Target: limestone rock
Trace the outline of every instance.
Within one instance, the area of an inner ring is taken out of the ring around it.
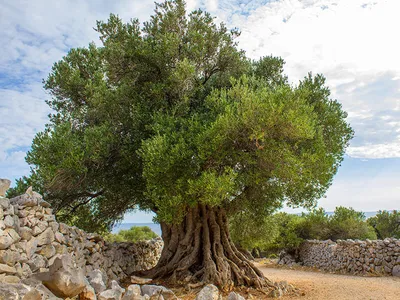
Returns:
[[[44,256],[45,257],[49,259],[49,258],[53,257],[56,253],[55,247],[52,245],[51,244],[43,246],[39,252],[39,254]]]
[[[26,253],[28,258],[30,259],[35,252],[36,252],[38,244],[38,240],[36,239],[31,239],[31,240],[27,242],[26,247]]]
[[[174,293],[170,290],[162,286],[152,285],[143,285],[141,288],[142,294],[150,296],[150,300],[151,299],[158,295],[162,296],[162,299],[169,300],[171,300],[178,299]]]
[[[274,298],[278,298],[282,297],[283,293],[281,289],[279,288],[278,288],[274,290],[269,293],[269,297]]]
[[[6,198],[1,198],[0,196],[0,208],[4,209],[2,210],[6,209],[5,210],[9,208],[10,204],[10,200]]]
[[[14,218],[12,216],[8,215],[6,217],[5,215],[4,222],[5,226],[9,228],[13,228],[14,226]]]
[[[30,207],[37,206],[38,204],[38,200],[30,195],[25,193],[25,194],[10,199],[10,203],[14,205],[17,204],[20,206]]]
[[[104,291],[99,294],[98,296],[98,300],[121,300],[122,294],[119,292],[115,290],[111,289]]]
[[[32,237],[32,229],[28,227],[21,227],[19,231],[19,234],[22,240],[24,240],[29,241]]]
[[[2,282],[7,283],[14,284],[19,283],[21,279],[19,277],[12,275],[8,275],[3,278]]]
[[[5,264],[0,264],[0,273],[11,274],[15,274],[17,272],[15,267],[11,267]]]
[[[99,270],[94,270],[88,274],[89,282],[96,292],[98,294],[106,290],[106,286],[103,279],[103,275],[101,271]]]
[[[19,252],[13,251],[9,249],[7,250],[0,250],[0,263],[6,264],[12,266],[14,266],[21,258],[21,254],[20,256]]]
[[[33,289],[26,294],[25,295],[23,299],[24,300],[42,300],[42,296],[38,290],[34,289]]]
[[[46,261],[43,256],[37,254],[33,254],[30,259],[29,258],[28,264],[32,272],[36,272],[41,269],[46,267]]]
[[[55,239],[55,237],[54,233],[51,228],[47,228],[46,230],[37,237],[38,245],[39,246],[51,244]]]
[[[19,291],[21,291],[21,287],[19,287],[16,285],[5,284],[1,284],[0,287],[0,299],[3,300],[18,300],[20,299],[18,290]]]
[[[392,275],[396,277],[400,277],[400,265],[397,265],[393,267],[392,271]]]
[[[0,234],[0,250],[4,250],[11,246],[13,244],[19,241],[21,238],[14,229],[10,228],[6,229]]]
[[[5,195],[10,186],[11,182],[10,180],[6,179],[0,179],[0,197],[5,197]]]
[[[40,300],[44,299],[49,300],[62,300],[61,298],[57,297],[46,287],[38,280],[33,278],[29,278],[27,279],[23,279],[21,283],[25,286],[32,289],[30,290],[32,291],[36,291],[40,294],[41,298],[39,298]],[[33,296],[37,293],[33,292]],[[25,298],[22,299],[25,300]],[[34,298],[33,298],[33,299],[37,300]]]
[[[101,300],[121,300],[122,296],[123,292],[124,294],[125,289],[121,288],[115,280],[114,279],[111,283],[111,289],[102,292],[98,295],[98,299]]]
[[[49,300],[62,300],[56,297],[39,282],[30,280],[28,285],[26,282],[16,284],[4,283],[0,285],[0,299],[9,300],[40,300],[44,299]]]
[[[64,235],[61,233],[57,231],[56,233],[55,231],[55,240],[60,243],[64,243],[65,241]]]
[[[86,286],[84,274],[82,269],[78,269],[73,267],[72,258],[68,255],[63,255],[61,258],[57,258],[54,262],[50,267],[49,272],[43,273],[39,273],[37,278],[42,280],[43,284],[57,296],[66,298],[67,297],[71,298],[76,296],[82,292]]]
[[[38,202],[38,206],[39,205],[43,207],[48,208],[51,206],[50,203],[46,202],[48,201],[43,200],[39,200]]]
[[[227,300],[245,300],[245,298],[238,294],[234,292],[231,292],[228,296]]]
[[[220,300],[221,298],[218,288],[215,285],[209,284],[202,289],[196,297],[195,299],[198,300]]]
[[[133,285],[131,285],[128,287],[126,292],[122,298],[122,300],[140,300],[144,298],[141,295],[141,289],[139,285],[135,284]]]
[[[136,284],[143,284],[141,285],[149,283],[153,280],[152,279],[139,277],[137,276],[131,276],[130,279],[131,279],[131,283]]]
[[[97,298],[96,293],[94,289],[90,284],[86,278],[85,279],[85,283],[86,285],[84,289],[79,295],[79,300],[97,300]]]

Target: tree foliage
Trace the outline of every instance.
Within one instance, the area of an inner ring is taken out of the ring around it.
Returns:
[[[374,228],[377,235],[379,239],[383,239],[392,237],[393,238],[400,238],[400,211],[394,210],[390,212],[388,211],[379,211],[375,216],[368,219],[368,224]]]
[[[331,217],[329,221],[330,231],[330,238],[334,240],[339,239],[376,239],[376,235],[372,227],[368,225],[365,221],[365,216],[363,212],[358,212],[351,208],[341,207],[337,207],[334,213]]]
[[[232,235],[233,240],[247,249],[258,248],[274,253],[278,253],[284,249],[291,251],[296,250],[303,241],[311,239],[321,240],[356,239],[364,240],[377,238],[374,228],[387,228],[389,223],[386,217],[390,214],[382,213],[377,217],[371,218],[366,221],[363,213],[356,211],[352,208],[341,207],[337,207],[332,215],[328,215],[322,208],[312,210],[307,213],[302,213],[300,216],[281,212],[266,216],[263,221],[251,219],[231,219]],[[385,237],[391,236],[387,233]]]
[[[198,280],[224,286],[245,284],[260,287],[265,283],[263,276],[251,263],[246,261],[230,242],[226,219],[242,212],[261,219],[283,205],[313,207],[330,185],[353,133],[339,102],[331,98],[323,76],[309,74],[296,85],[290,84],[283,72],[284,62],[281,58],[266,56],[254,61],[247,58],[237,45],[238,30],[228,30],[224,24],[217,24],[209,13],[198,10],[186,14],[184,0],[174,0],[157,4],[152,18],[141,27],[137,19],[125,24],[117,15],[111,15],[107,22],[98,21],[96,29],[103,44],[99,47],[91,43],[87,48],[74,48],[55,65],[43,85],[53,98],[47,102],[54,111],[45,131],[37,134],[27,158],[43,186],[46,199],[66,217],[76,218],[76,212],[85,211],[85,219],[100,220],[109,227],[125,212],[137,208],[155,212],[157,221],[161,223],[168,251],[164,251],[153,277],[186,278],[191,273]],[[199,251],[204,251],[203,255],[195,255]],[[211,247],[212,243],[221,247]]]
[[[110,233],[105,236],[105,239],[109,242],[131,242],[135,243],[135,242],[151,240],[152,239],[158,237],[158,235],[152,231],[150,227],[146,226],[134,226],[127,230],[120,230],[118,233],[114,234]]]
[[[280,206],[284,200],[290,205],[312,207],[325,192],[338,168],[353,131],[345,121],[346,115],[338,102],[329,98],[330,94],[322,75],[309,75],[296,86],[291,86],[283,72],[284,61],[280,58],[267,56],[255,61],[247,59],[244,52],[237,49],[235,38],[240,33],[236,30],[229,31],[224,24],[217,25],[209,14],[199,10],[186,14],[183,1],[167,1],[156,6],[155,14],[141,27],[136,18],[127,24],[113,14],[107,22],[98,21],[97,27],[103,46],[72,49],[61,61],[54,64],[52,71],[43,84],[53,98],[47,102],[54,111],[45,131],[36,135],[27,159],[42,184],[47,198],[57,209],[76,213],[81,206],[88,207],[90,219],[100,218],[109,225],[124,212],[136,208],[155,211],[159,221],[178,222],[182,219],[187,207],[200,203],[226,208],[233,213],[246,209],[262,215]]]

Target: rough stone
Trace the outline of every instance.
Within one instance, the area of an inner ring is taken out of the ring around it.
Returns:
[[[10,200],[6,198],[1,198],[0,196],[0,208],[3,210],[8,209],[10,205]]]
[[[46,261],[44,257],[40,255],[36,254],[33,254],[30,259],[29,258],[28,264],[32,272],[33,272],[41,271],[39,270],[46,267]]]
[[[6,264],[12,266],[14,266],[21,258],[21,256],[19,252],[13,251],[10,249],[6,250],[0,250],[0,263]]]
[[[50,267],[49,272],[36,274],[40,280],[42,280],[43,284],[57,296],[62,297],[69,297],[71,298],[76,296],[82,292],[86,286],[84,273],[82,269],[78,269],[73,267],[72,259],[70,255],[64,255],[60,258],[57,258],[54,262]]]
[[[136,284],[147,284],[151,282],[152,280],[153,279],[139,277],[135,276],[131,276],[131,283]]]
[[[238,294],[234,292],[232,292],[228,295],[227,300],[245,300],[245,298]]]
[[[10,228],[7,229],[6,229],[1,233],[0,234],[0,250],[4,250],[8,248],[13,244],[19,241],[21,238],[14,229]]]
[[[396,277],[400,277],[400,265],[395,265],[397,266],[394,266],[392,271],[392,275]]]
[[[97,298],[96,293],[94,289],[90,284],[86,278],[85,279],[85,283],[86,285],[84,289],[79,295],[79,300],[97,300]]]
[[[14,205],[17,204],[20,206],[31,207],[39,205],[37,199],[32,197],[28,194],[24,194],[10,199],[10,203]]]
[[[106,290],[106,286],[103,279],[103,275],[101,271],[99,270],[95,270],[91,272],[88,275],[90,285],[95,289],[96,293],[97,294],[98,294]]]
[[[19,231],[19,234],[22,240],[24,240],[29,241],[32,237],[32,232],[33,232],[31,228],[27,227],[21,227]]]
[[[211,284],[207,285],[203,288],[201,290],[195,299],[198,300],[219,300],[221,299],[218,288],[214,285]]]
[[[29,260],[36,251],[38,246],[38,240],[36,239],[31,239],[31,240],[27,242],[26,247],[26,253]]]
[[[15,267],[12,267],[5,264],[0,264],[0,273],[11,274],[15,274],[17,272]]]
[[[55,236],[54,233],[51,228],[47,228],[45,231],[38,236],[37,235],[38,246],[40,246],[50,244],[55,240]]]
[[[121,300],[122,296],[122,295],[125,291],[125,289],[121,288],[116,281],[113,280],[111,283],[111,289],[101,292],[98,297],[99,300]]]
[[[39,254],[45,256],[43,257],[49,258],[53,257],[56,253],[55,247],[52,245],[51,244],[43,246],[39,252]]]
[[[122,300],[141,300],[142,298],[141,293],[141,289],[139,285],[135,284],[133,284],[128,287],[126,292],[122,298]]]
[[[5,197],[5,195],[10,186],[11,182],[10,180],[6,179],[0,179],[0,197]]]
[[[14,226],[14,218],[12,216],[8,215],[6,217],[5,215],[4,222],[5,226],[9,228],[13,228]]]

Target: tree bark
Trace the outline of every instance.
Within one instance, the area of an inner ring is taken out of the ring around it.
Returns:
[[[172,283],[201,283],[205,284],[212,283],[225,290],[230,290],[235,286],[249,286],[259,289],[273,285],[236,247],[230,238],[227,218],[224,210],[220,208],[211,208],[204,205],[200,205],[194,208],[189,209],[184,221],[178,225],[161,224],[164,247],[158,263],[154,268],[139,274],[155,279],[166,280]]]

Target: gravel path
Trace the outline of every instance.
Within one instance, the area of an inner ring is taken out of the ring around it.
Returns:
[[[306,294],[304,296],[294,297],[285,296],[281,299],[316,299],[327,300],[331,299],[338,300],[356,300],[389,299],[400,300],[400,278],[390,277],[366,277],[343,275],[297,270],[283,269],[268,267],[259,264],[258,266],[262,271],[266,277],[274,281],[280,281],[284,280],[300,289]]]

